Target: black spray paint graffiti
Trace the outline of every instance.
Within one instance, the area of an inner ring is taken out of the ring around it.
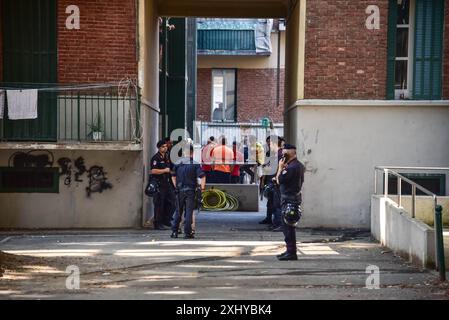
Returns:
[[[108,182],[107,183],[106,172],[104,172],[103,167],[96,166],[92,166],[88,171],[89,182],[89,186],[87,188],[86,186],[87,196],[90,197],[91,193],[96,192],[102,193],[105,190],[110,189],[112,188],[112,184]]]
[[[13,153],[10,157],[8,161],[8,166],[16,168],[39,168],[52,167],[54,159],[53,155],[50,151],[44,150],[31,150],[27,152],[21,152],[21,151]],[[39,153],[41,154],[34,155],[31,153]]]
[[[107,181],[106,174],[103,169],[103,167],[97,166],[92,166],[91,168],[87,169],[84,162],[84,158],[80,157],[75,160],[74,165],[77,171],[75,173],[75,182],[83,182],[83,180],[79,178],[86,172],[88,173],[89,182],[89,186],[86,188],[87,196],[90,197],[91,193],[98,192],[100,193],[107,189],[112,189],[112,184]],[[72,160],[68,158],[64,157],[58,160],[58,163],[61,168],[60,176],[66,175],[64,182],[65,186],[70,186],[72,181],[72,173],[73,169]]]
[[[84,164],[84,159],[81,157],[80,157],[75,160],[75,167],[76,167],[78,171],[75,174],[75,181],[80,182],[84,181],[78,178],[84,174],[87,170],[86,166]]]
[[[71,182],[72,168],[71,160],[68,158],[65,157],[58,159],[58,161],[57,161],[62,170],[60,173],[60,176],[65,175],[66,175],[66,178],[64,180],[64,185],[69,186],[70,186]]]

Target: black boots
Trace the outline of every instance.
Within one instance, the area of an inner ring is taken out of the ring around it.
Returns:
[[[279,255],[277,255],[278,260],[281,261],[289,261],[298,260],[297,255],[296,253],[284,252],[283,254]]]

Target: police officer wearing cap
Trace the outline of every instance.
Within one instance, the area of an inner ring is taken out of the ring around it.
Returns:
[[[172,231],[171,238],[178,238],[178,231],[182,215],[185,214],[184,231],[184,238],[193,240],[194,236],[192,228],[193,214],[195,203],[195,194],[198,183],[198,178],[201,178],[201,191],[204,191],[206,181],[205,174],[201,169],[201,165],[193,160],[193,146],[189,143],[185,149],[184,157],[175,162],[172,173],[172,179],[173,183],[176,187],[176,192],[177,196],[176,203],[176,209],[172,225]]]
[[[151,158],[151,175],[156,178],[159,186],[159,191],[154,197],[154,229],[159,230],[168,230],[163,226],[171,226],[171,222],[172,218],[170,212],[171,205],[175,200],[174,192],[170,174],[171,170],[171,163],[167,153],[168,149],[167,144],[163,139],[157,143],[158,152]]]
[[[283,254],[276,256],[280,261],[297,260],[296,235],[296,224],[298,223],[300,216],[300,205],[302,201],[301,190],[304,180],[305,166],[297,160],[296,147],[290,144],[285,144],[282,152],[283,156],[279,162],[279,166],[276,179],[280,187],[281,199],[281,206],[283,218],[282,221],[283,225],[283,229],[286,245],[286,250]],[[293,216],[293,220],[289,217]]]

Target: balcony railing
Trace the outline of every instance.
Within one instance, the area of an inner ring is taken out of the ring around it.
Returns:
[[[65,86],[46,84],[0,83],[0,90],[27,89],[33,88],[38,90],[38,118],[34,120],[11,120],[6,117],[8,105],[7,98],[3,119],[0,119],[0,137],[2,141],[17,141],[92,142],[96,141],[109,142],[120,142],[139,143],[141,139],[140,110],[140,98],[139,89],[130,82],[120,83],[121,84],[81,85]]]
[[[235,141],[240,143],[251,137],[255,137],[255,141],[265,143],[267,137],[271,135],[283,136],[284,132],[284,125],[281,123],[275,123],[272,128],[266,127],[258,123],[237,123],[215,122],[210,122],[194,121],[193,139],[196,144],[205,145],[210,136],[214,136],[216,138],[223,136],[231,143]]]

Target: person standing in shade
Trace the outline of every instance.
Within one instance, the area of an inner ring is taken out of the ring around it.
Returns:
[[[282,232],[283,228],[281,218],[281,202],[279,188],[276,182],[272,179],[276,177],[276,175],[279,161],[282,157],[282,149],[280,148],[282,143],[282,138],[278,138],[277,141],[271,141],[271,137],[267,137],[267,142],[269,149],[266,154],[266,158],[268,162],[264,165],[264,169],[271,168],[273,169],[276,168],[275,174],[269,174],[265,175],[263,180],[264,184],[264,189],[270,190],[267,195],[267,214],[265,219],[259,222],[261,224],[269,224],[269,230]],[[270,157],[276,159],[276,163],[270,164]]]
[[[177,205],[172,225],[172,231],[171,238],[178,238],[179,228],[182,215],[185,214],[184,229],[184,238],[189,239],[194,239],[194,233],[192,229],[193,217],[193,213],[195,205],[195,194],[198,182],[197,179],[201,179],[201,191],[204,191],[206,181],[204,172],[202,171],[199,163],[194,162],[193,157],[193,152],[194,150],[192,145],[190,145],[183,158],[173,166],[172,179],[173,183],[176,187],[176,207]]]
[[[172,218],[168,216],[171,209],[171,203],[174,203],[174,197],[173,188],[170,177],[171,168],[170,168],[171,164],[167,154],[167,146],[166,141],[162,140],[157,143],[158,152],[151,158],[150,168],[151,166],[151,173],[157,180],[159,187],[159,191],[154,197],[154,229],[159,230],[167,230],[163,225],[170,226],[169,222]]]
[[[283,150],[283,156],[279,162],[278,172],[275,179],[279,185],[281,197],[281,207],[283,215],[287,207],[294,206],[299,206],[302,201],[301,191],[304,179],[305,166],[297,160],[296,147],[290,144],[285,144]],[[282,220],[284,231],[283,229],[286,245],[286,251],[277,257],[280,261],[297,260],[296,231],[296,227],[289,225],[285,222],[285,216]]]

